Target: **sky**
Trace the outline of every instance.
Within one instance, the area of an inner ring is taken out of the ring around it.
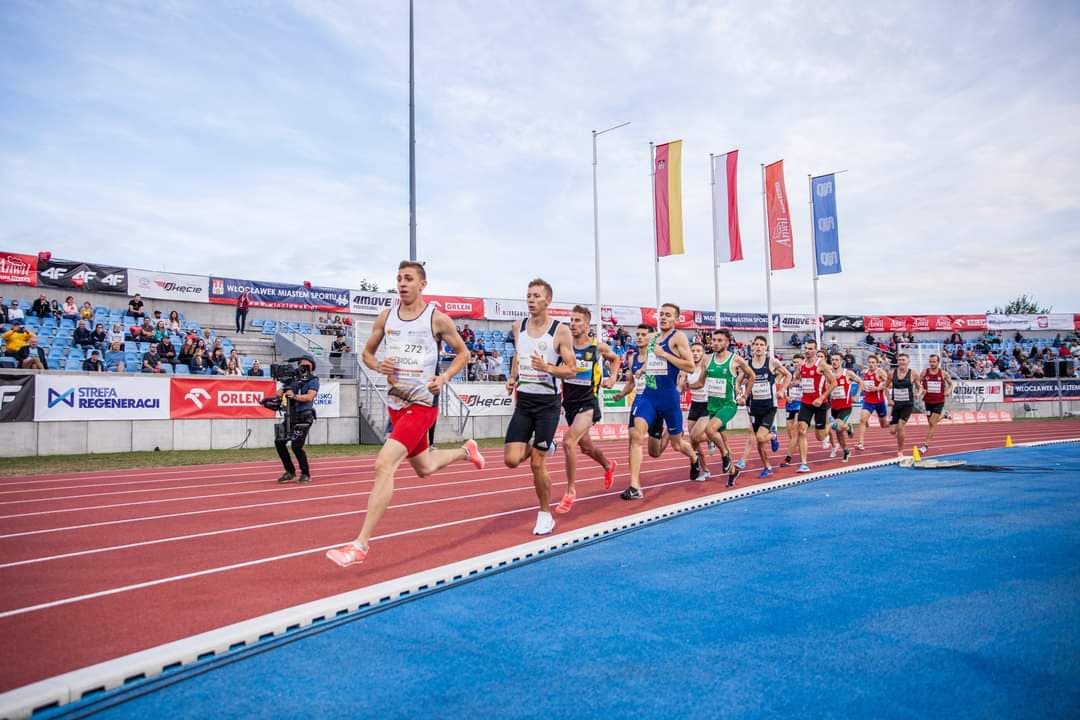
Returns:
[[[661,261],[663,298],[697,310],[714,307],[708,155],[738,148],[741,227],[746,261],[720,267],[721,310],[765,311],[760,164],[784,158],[796,247],[796,268],[772,275],[775,312],[808,312],[813,308],[807,175],[836,171],[842,273],[819,281],[823,313],[983,312],[1025,291],[1056,311],[1080,311],[1080,6],[1074,2],[707,2],[624,0],[416,0],[416,131],[419,258],[427,263],[430,293],[521,298],[534,275],[551,281],[558,301],[594,300],[591,132],[630,120],[631,125],[600,137],[598,171],[602,298],[605,304],[650,305],[654,299],[649,141],[684,140],[683,196],[686,254]],[[0,4],[0,249],[131,267],[355,288],[362,278],[392,286],[398,261],[408,255],[408,14],[405,0],[154,2],[6,0]]]

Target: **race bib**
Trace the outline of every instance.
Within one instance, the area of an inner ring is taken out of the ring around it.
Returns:
[[[425,354],[425,347],[420,343],[399,342],[388,343],[386,357],[394,363],[396,370],[396,375],[402,378],[417,377],[423,373],[423,362]]]
[[[639,394],[643,392],[645,388],[646,384],[646,378],[642,375],[635,375],[634,378],[635,388],[635,392]]]
[[[928,380],[926,384],[926,391],[929,393],[938,393],[942,392],[942,382],[939,380]]]
[[[788,399],[793,401],[797,401],[801,400],[803,393],[803,388],[799,385],[793,384],[787,388],[787,395]]]
[[[705,388],[709,397],[722,398],[726,398],[727,394],[727,378],[708,378],[706,382]]]
[[[847,395],[846,388],[839,385],[833,389],[830,396],[834,399],[845,399]]]
[[[911,402],[910,392],[908,388],[893,388],[892,393],[894,402]]]
[[[768,400],[772,399],[772,387],[770,382],[766,380],[759,380],[754,382],[752,389],[752,397],[756,400]]]
[[[591,361],[583,358],[578,358],[576,368],[577,372],[580,373],[591,372],[593,365]]]
[[[645,369],[647,374],[652,375],[662,375],[667,373],[669,365],[665,359],[658,357],[650,352],[647,358]]]
[[[812,393],[815,391],[814,382],[813,378],[801,378],[800,383],[801,393]]]
[[[519,364],[519,380],[526,382],[550,384],[553,384],[553,377],[547,373],[542,372],[533,368],[531,364],[531,360],[527,360]]]

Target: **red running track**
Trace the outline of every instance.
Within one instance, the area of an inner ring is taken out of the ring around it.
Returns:
[[[424,481],[402,468],[393,501],[365,564],[345,571],[323,558],[324,550],[355,537],[373,480],[373,457],[329,458],[313,462],[313,484],[276,486],[276,462],[3,478],[0,482],[0,659],[0,691],[296,605],[529,541],[536,507],[529,469],[508,470],[501,465],[501,448],[488,449],[488,468],[481,472],[459,463]],[[586,457],[579,460],[579,498],[571,514],[557,517],[557,532],[719,491],[722,482],[691,483],[687,479],[687,460],[673,450],[643,466],[644,500],[628,503],[616,497],[628,480],[626,442],[609,442],[603,447],[620,465],[615,488],[603,492],[600,469]],[[1018,442],[1078,436],[1080,422],[1026,422],[1015,424],[943,426],[934,442],[934,454],[1000,446],[1007,432]],[[895,440],[876,426],[868,432],[867,450],[853,453],[852,464],[894,456]],[[564,463],[561,455],[550,463],[556,502],[564,489]],[[840,465],[812,442],[810,458],[814,471]],[[760,464],[753,458],[739,485],[756,483]],[[908,441],[920,441],[926,428],[912,427]],[[794,474],[794,467],[780,471],[770,481]],[[710,459],[718,471],[719,456]]]

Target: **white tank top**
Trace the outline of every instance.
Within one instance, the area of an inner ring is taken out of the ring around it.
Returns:
[[[691,389],[691,402],[708,402],[708,393],[704,386],[699,389]],[[696,368],[693,373],[689,374],[687,378],[688,385],[692,385],[700,379],[700,368]]]
[[[400,307],[389,309],[385,325],[385,359],[395,363],[398,371],[389,380],[388,403],[392,408],[400,409],[409,404],[417,404],[431,407],[435,405],[436,399],[426,386],[436,374],[439,356],[439,347],[433,331],[433,315],[436,307],[429,302],[422,313],[414,320],[404,320],[399,317]]]
[[[538,353],[549,365],[555,365],[559,359],[555,346],[555,336],[560,323],[554,319],[543,336],[535,339],[528,334],[528,317],[520,322],[517,344],[518,370],[518,392],[533,394],[552,395],[557,394],[558,388],[556,379],[552,375],[532,369],[531,359],[534,353]]]

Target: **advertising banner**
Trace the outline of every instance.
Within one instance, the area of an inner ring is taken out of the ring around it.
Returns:
[[[858,332],[864,332],[865,327],[864,320],[864,316],[836,315],[825,315],[823,329],[828,330]]]
[[[237,380],[213,379],[201,377],[172,377],[170,381],[171,393],[171,418],[176,419],[216,419],[271,418],[276,417],[276,413],[263,407],[261,403],[262,398],[276,393],[276,384],[272,379],[258,380],[251,379]]]
[[[483,298],[458,296],[436,295],[424,294],[424,300],[433,304],[441,311],[451,318],[456,319],[471,319],[480,320],[485,318],[485,302]]]
[[[169,419],[169,377],[120,376],[116,377],[105,376],[55,375],[38,374],[36,378],[34,400],[34,420],[39,421],[134,420]]]
[[[719,316],[717,326],[723,328],[727,328],[733,330],[768,330],[768,324],[767,315],[764,313],[735,313],[721,312]]]
[[[794,257],[793,239],[789,208],[786,195],[783,160],[765,166],[766,205],[769,247],[770,269],[774,271],[793,268],[795,264]]]
[[[609,388],[601,388],[602,409],[607,410],[615,410],[624,411],[630,409],[630,396],[617,400],[613,399],[621,390],[621,388],[607,389]]]
[[[138,293],[148,298],[176,300],[180,301],[209,303],[209,277],[192,275],[150,271],[128,268],[128,289],[131,294]]]
[[[642,312],[640,307],[622,306],[601,306],[602,323],[633,327],[642,322]]]
[[[350,294],[350,305],[349,312],[354,314],[377,315],[383,310],[388,309],[396,305],[398,298],[397,293],[388,293],[352,290]]]
[[[986,316],[987,327],[991,330],[1025,330],[1029,331],[1048,330],[1072,330],[1076,324],[1072,313],[1053,313],[1049,314],[1023,315],[990,314]]]
[[[34,418],[34,404],[35,376],[30,374],[0,373],[0,422],[31,422]]]
[[[839,248],[835,185],[835,177],[833,174],[811,178],[812,198],[812,224],[816,270],[818,275],[836,274],[842,271]]]
[[[975,380],[971,381],[957,381],[950,397],[951,402],[963,404],[1000,403],[1005,401],[1004,392],[1004,382],[1000,380]]]
[[[1059,399],[1059,380],[1005,380],[1004,385],[1004,398],[1006,402],[1041,401],[1053,401]],[[1060,380],[1061,398],[1065,400],[1080,400],[1080,377]]]
[[[350,295],[349,290],[314,286],[308,289],[303,285],[276,283],[212,276],[210,280],[209,302],[217,304],[235,304],[236,300],[245,288],[250,292],[250,306],[255,307],[331,312],[348,312],[350,305]]]
[[[813,315],[803,315],[781,314],[779,317],[779,330],[782,332],[807,331],[814,331],[816,323]],[[775,314],[774,316],[774,328],[775,326]]]
[[[918,332],[981,331],[987,329],[987,316],[975,314],[958,314],[956,315],[901,315],[879,316],[864,316],[864,327],[867,332]]]
[[[676,322],[676,327],[680,329],[690,329],[695,327],[695,312],[691,310],[682,310],[679,317]],[[657,319],[657,308],[641,308],[642,318],[642,322],[655,328],[658,328]]]
[[[33,255],[27,255],[14,253],[0,252],[0,283],[7,284],[17,284],[35,286],[37,282],[37,266],[38,258]]]
[[[527,302],[523,299],[485,299],[484,304],[484,316],[490,320],[518,320],[528,317]],[[553,302],[549,305],[548,312],[552,317],[562,319],[569,318],[571,310],[574,304]]]
[[[455,383],[450,386],[464,405],[468,408],[470,416],[477,417],[502,416],[509,416],[513,414],[514,406],[513,396],[507,394],[506,383]]]
[[[126,268],[63,260],[50,259],[46,261],[39,260],[37,282],[40,286],[105,293],[128,294],[128,277]]]
[[[318,418],[334,418],[341,417],[341,386],[339,382],[320,382],[320,387],[314,403],[315,410]]]

